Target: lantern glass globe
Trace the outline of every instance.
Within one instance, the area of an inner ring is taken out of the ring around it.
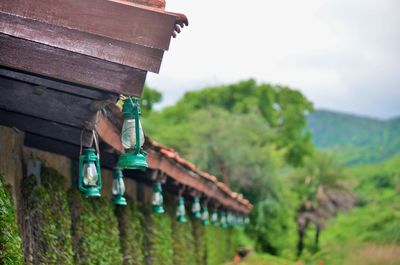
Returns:
[[[152,205],[154,206],[158,206],[163,204],[163,198],[162,193],[157,191],[153,193],[152,201]]]
[[[123,195],[125,192],[125,186],[124,182],[122,178],[114,178],[112,185],[112,194],[115,195]]]
[[[89,162],[84,164],[83,173],[84,171],[84,177],[83,181],[84,185],[89,186],[96,186],[99,178],[96,166],[94,163],[95,162]]]
[[[191,209],[193,213],[199,212],[201,211],[201,207],[199,201],[195,200],[192,205],[192,209]]]
[[[121,138],[121,140],[122,144],[125,149],[134,149],[136,145],[136,123],[134,118],[130,119],[125,119],[123,123]],[[141,124],[140,119],[139,121],[139,129],[140,147],[142,147],[144,143],[144,135]]]
[[[185,205],[183,204],[179,204],[177,210],[177,216],[184,216],[185,214]]]
[[[211,218],[211,222],[213,223],[217,223],[218,221],[218,215],[216,211],[215,210],[212,214]]]
[[[209,214],[207,208],[204,208],[202,212],[201,218],[203,221],[206,220],[208,221],[209,217]]]

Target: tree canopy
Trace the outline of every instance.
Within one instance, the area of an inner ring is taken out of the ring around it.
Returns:
[[[232,187],[236,191],[241,193],[255,205],[252,216],[252,224],[248,231],[257,239],[256,248],[278,254],[285,248],[295,248],[295,239],[292,246],[287,245],[288,239],[295,237],[295,208],[297,207],[296,196],[287,189],[289,181],[285,176],[290,167],[302,165],[306,157],[311,155],[313,150],[310,133],[307,128],[307,114],[313,110],[312,105],[300,92],[287,87],[259,84],[251,79],[234,84],[207,88],[197,91],[188,92],[174,105],[161,110],[148,112],[144,115],[143,126],[148,134],[154,139],[172,147],[195,164],[201,170],[209,172]]]

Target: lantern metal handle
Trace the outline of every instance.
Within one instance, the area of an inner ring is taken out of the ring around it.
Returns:
[[[132,97],[129,97],[129,99],[134,107],[135,109],[135,114],[134,112],[135,118],[135,132],[136,138],[135,149],[135,154],[139,154],[140,150],[140,135],[139,120],[140,116],[139,115],[140,109],[137,101],[133,102]]]

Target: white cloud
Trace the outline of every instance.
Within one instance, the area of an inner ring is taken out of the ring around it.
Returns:
[[[246,1],[228,0],[168,0],[167,10],[184,13],[189,17],[190,24],[171,44],[170,50],[165,55],[160,75],[149,74],[148,84],[164,92],[165,104],[172,104],[186,91],[200,88],[209,85],[233,82],[253,77],[260,81],[283,84],[300,90],[314,102],[316,106],[381,117],[388,117],[400,114],[400,76],[398,73],[400,68],[400,17],[397,12],[400,8],[400,1],[394,0],[330,0],[326,1],[314,0],[297,1],[293,0],[250,0]]]

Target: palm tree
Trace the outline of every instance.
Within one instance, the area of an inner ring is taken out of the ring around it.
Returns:
[[[298,244],[298,255],[300,255],[304,247],[304,237],[306,229],[310,224],[314,225],[316,230],[315,239],[315,246],[318,250],[319,236],[325,222],[341,210],[348,210],[352,208],[355,202],[352,192],[345,186],[344,181],[346,174],[344,167],[339,163],[331,153],[322,152],[318,152],[312,157],[307,160],[303,169],[301,169],[297,178],[297,186],[302,197],[302,203],[297,212],[297,222],[299,239]]]

